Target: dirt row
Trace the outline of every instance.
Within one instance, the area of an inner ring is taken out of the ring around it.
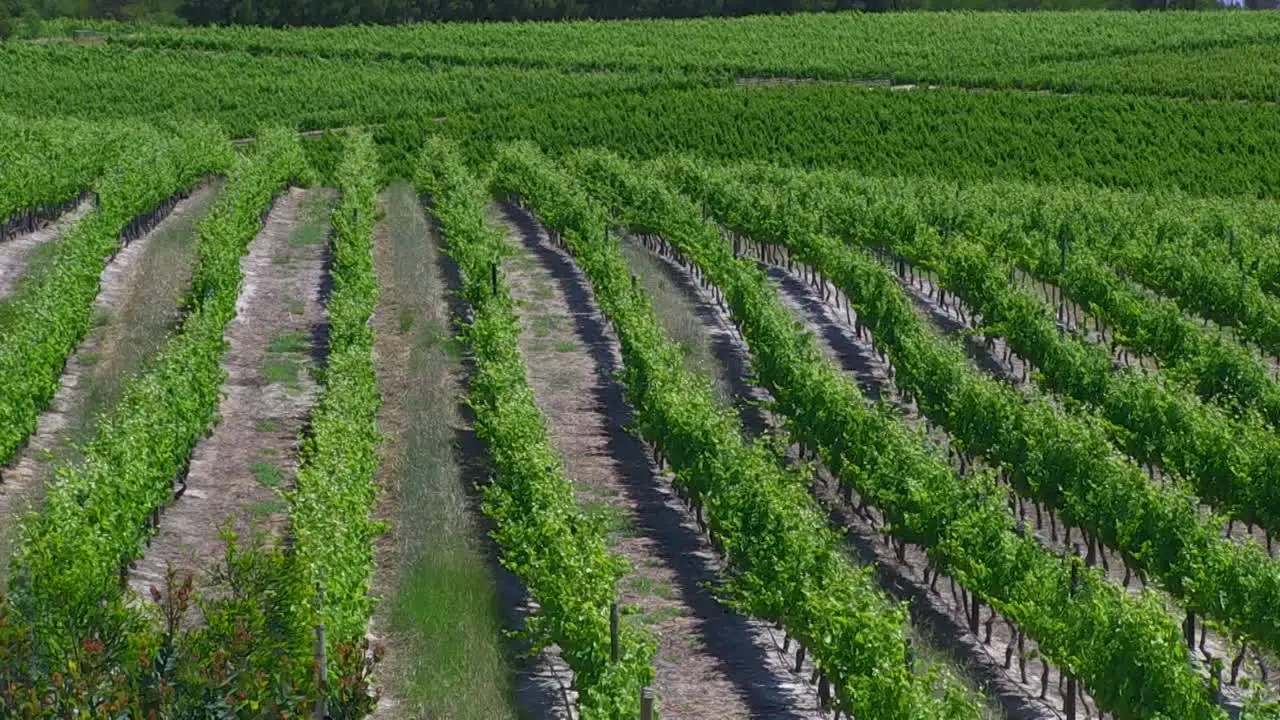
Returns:
[[[224,555],[223,530],[233,528],[244,540],[278,545],[288,524],[287,506],[280,493],[290,488],[297,468],[299,440],[318,389],[311,370],[320,364],[327,344],[323,304],[326,291],[328,252],[328,223],[326,213],[333,200],[332,191],[292,189],[277,198],[265,224],[240,262],[244,277],[234,319],[226,330],[227,349],[221,362],[227,374],[215,429],[195,447],[181,495],[163,511],[158,529],[146,553],[130,570],[129,585],[145,596],[153,586],[162,588],[168,568],[199,575]]]
[[[627,558],[633,571],[620,584],[621,599],[658,638],[655,685],[663,718],[820,718],[815,690],[806,683],[805,669],[795,674],[778,652],[782,640],[771,627],[733,613],[716,600],[714,588],[720,567],[716,556],[667,481],[650,460],[644,442],[627,430],[632,418],[617,374],[621,369],[620,349],[607,320],[595,308],[588,282],[568,255],[552,246],[546,234],[528,214],[509,206],[494,211],[519,253],[505,267],[522,325],[520,342],[537,403],[548,418],[552,443],[563,459],[581,504],[609,528],[612,548]]]
[[[499,567],[474,488],[487,481],[484,450],[471,431],[469,411],[458,403],[467,358],[453,358],[440,336],[448,332],[446,303],[459,318],[457,267],[436,251],[437,233],[417,216],[417,201],[398,189],[384,199],[388,227],[380,227],[375,255],[383,294],[375,320],[379,374],[386,402],[379,424],[389,436],[383,450],[381,514],[392,528],[380,541],[377,593],[382,599],[372,633],[387,649],[378,677],[384,694],[374,717],[386,719],[428,717],[575,717],[572,674],[553,647],[526,658],[518,636],[498,647],[485,642],[485,607],[502,628],[519,628],[533,609],[514,577]],[[515,252],[504,267],[522,325],[520,343],[537,403],[547,417],[551,441],[560,454],[584,509],[610,529],[610,547],[627,558],[633,571],[619,585],[629,619],[648,627],[659,640],[656,684],[662,716],[669,718],[820,718],[810,663],[793,673],[779,632],[730,612],[714,597],[720,564],[689,513],[651,462],[642,442],[627,430],[631,418],[616,373],[620,368],[619,348],[606,319],[595,308],[587,280],[530,216],[512,207],[490,208],[491,223],[504,230]],[[454,584],[447,590],[424,579],[424,570]],[[463,562],[474,570],[460,577]]]
[[[55,220],[41,223],[37,228],[28,232],[20,232],[0,243],[0,300],[10,295],[16,290],[21,279],[26,275],[34,255],[62,236],[64,232],[90,211],[93,207],[93,200],[85,197],[74,208],[58,216]]]

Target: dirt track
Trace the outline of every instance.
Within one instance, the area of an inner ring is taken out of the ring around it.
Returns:
[[[578,490],[579,501],[609,526],[614,549],[629,559],[634,572],[619,585],[623,602],[636,605],[641,619],[659,639],[655,684],[664,718],[820,718],[815,692],[786,668],[776,652],[772,633],[768,627],[729,611],[713,597],[718,563],[709,545],[650,461],[641,440],[626,430],[631,416],[615,373],[621,369],[620,351],[606,319],[596,310],[587,281],[566,254],[552,247],[540,227],[525,213],[509,207],[504,217],[511,241],[522,249],[505,269],[524,329],[520,338],[535,396],[550,423],[552,440]]]
[[[332,193],[294,189],[277,199],[265,225],[240,262],[245,277],[237,303],[237,317],[228,325],[223,366],[228,374],[218,412],[220,420],[212,435],[199,443],[193,453],[184,494],[162,513],[159,529],[148,550],[132,571],[129,581],[137,592],[146,593],[150,585],[161,585],[168,565],[198,574],[223,556],[222,529],[230,523],[245,539],[258,536],[268,544],[278,543],[287,528],[287,507],[279,493],[291,486],[297,463],[298,441],[318,389],[309,371],[325,348],[323,302],[327,257],[327,219],[302,218],[304,206]]]
[[[7,297],[15,290],[26,272],[28,263],[35,252],[44,245],[57,239],[70,227],[93,208],[92,200],[86,199],[70,211],[65,213],[53,222],[45,223],[32,232],[21,233],[0,243],[0,299]]]

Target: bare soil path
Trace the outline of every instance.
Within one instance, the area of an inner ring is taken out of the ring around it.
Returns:
[[[452,335],[449,300],[438,237],[411,186],[393,184],[379,199],[385,218],[376,229],[375,264],[380,287],[379,304],[375,312],[375,363],[384,400],[378,423],[385,440],[381,448],[379,517],[391,526],[378,542],[374,593],[381,598],[371,631],[386,652],[377,672],[381,696],[373,719],[448,718],[452,720],[506,720],[526,715],[546,717],[557,715],[533,692],[521,692],[517,703],[515,674],[519,669],[501,634],[518,607],[519,584],[497,563],[474,492],[477,460],[467,457],[469,431],[459,407],[465,392],[463,361]]]
[[[278,541],[287,526],[287,506],[279,493],[291,486],[297,463],[298,441],[318,388],[310,374],[326,346],[323,304],[328,253],[328,212],[333,200],[332,191],[292,189],[277,199],[265,225],[240,262],[245,277],[237,303],[237,317],[228,325],[223,366],[228,373],[219,410],[220,421],[212,435],[199,443],[193,453],[184,494],[167,509],[149,549],[130,574],[132,588],[145,594],[151,585],[162,586],[167,566],[197,573],[222,556],[221,530],[230,523],[243,537],[261,536],[268,544]]]
[[[128,244],[105,269],[100,278],[100,288],[94,304],[94,325],[65,364],[60,386],[48,409],[39,417],[37,431],[9,468],[0,468],[0,556],[9,556],[20,515],[39,506],[51,474],[53,461],[73,461],[78,455],[75,445],[90,438],[97,415],[118,400],[124,381],[144,366],[180,318],[178,302],[189,286],[195,258],[195,223],[208,212],[222,184],[214,182],[204,185],[174,207],[167,217],[150,232]],[[0,575],[7,571],[7,564],[0,564]]]
[[[634,571],[619,585],[622,602],[637,606],[641,619],[659,639],[655,682],[664,718],[820,718],[815,693],[787,670],[774,651],[773,641],[767,627],[726,610],[713,596],[718,564],[712,550],[649,460],[642,442],[626,430],[631,416],[615,374],[621,369],[619,349],[605,318],[595,309],[587,282],[567,255],[551,247],[545,234],[527,214],[508,206],[499,213],[518,254],[505,268],[523,325],[521,342],[536,400],[549,420],[552,442],[564,459],[568,474],[578,488],[580,503],[609,526],[614,549],[629,559]]]
[[[73,209],[65,213],[52,222],[46,222],[32,232],[21,233],[0,243],[0,299],[7,297],[17,288],[20,281],[24,277],[33,258],[40,248],[61,237],[64,232],[93,208],[93,199],[85,199]]]

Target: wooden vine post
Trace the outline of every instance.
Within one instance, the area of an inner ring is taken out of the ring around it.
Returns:
[[[610,615],[610,639],[611,659],[613,663],[619,662],[620,654],[620,609],[616,602],[611,604]]]
[[[313,678],[316,694],[316,700],[313,713],[314,720],[328,720],[327,690],[328,672],[328,662],[325,624],[319,623],[315,626]],[[317,582],[315,586],[316,594],[314,600],[314,607],[317,617],[320,617],[320,612],[325,602],[325,591],[323,582]]]
[[[654,716],[655,694],[652,688],[646,687],[641,690],[640,703],[640,714],[641,720],[654,720]]]
[[[1076,705],[1077,683],[1076,679],[1070,675],[1066,675],[1066,695],[1064,699],[1064,710],[1067,720],[1075,720],[1076,714]]]
[[[327,653],[325,635],[325,627],[322,623],[315,627],[315,680],[317,695],[314,711],[314,720],[324,720],[328,717],[327,706]]]

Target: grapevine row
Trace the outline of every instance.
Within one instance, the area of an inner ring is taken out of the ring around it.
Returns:
[[[1200,498],[1235,518],[1280,531],[1280,438],[1255,417],[1233,418],[1217,406],[1205,404],[1159,374],[1115,369],[1107,351],[1080,338],[1065,335],[1035,294],[1010,282],[1012,268],[991,256],[986,247],[958,233],[944,237],[928,226],[920,226],[915,233],[887,233],[873,238],[842,224],[851,214],[823,214],[823,210],[840,202],[816,185],[803,197],[815,210],[791,211],[776,205],[784,196],[788,171],[778,170],[779,185],[747,187],[736,182],[731,172],[701,171],[696,163],[683,162],[677,168],[689,187],[735,227],[765,228],[784,223],[790,236],[818,233],[824,227],[841,236],[872,243],[935,275],[941,289],[954,293],[980,316],[985,334],[1003,336],[1011,349],[1040,370],[1033,376],[1037,383],[1094,409],[1115,427],[1114,441],[1133,458],[1146,465],[1156,465],[1191,480]]]
[[[891,532],[900,540],[924,546],[934,568],[952,577],[1022,629],[1051,661],[1082,679],[1102,708],[1125,717],[1222,717],[1179,644],[1179,630],[1152,596],[1130,596],[1076,559],[1059,558],[1015,526],[1004,492],[987,476],[960,477],[898,417],[870,406],[852,381],[825,359],[810,335],[796,328],[792,314],[778,301],[775,289],[751,262],[737,259],[714,225],[704,220],[694,205],[667,190],[656,178],[637,172],[609,156],[580,154],[574,159],[588,183],[622,209],[623,221],[632,229],[659,234],[695,263],[721,291],[751,350],[756,376],[772,396],[794,440],[815,448],[844,485],[889,515]]]
[[[819,213],[818,221],[840,228],[849,240],[868,246],[911,242],[923,225],[934,227],[944,239],[960,232],[981,243],[997,257],[1006,257],[1040,280],[1056,284],[1065,294],[1115,330],[1113,341],[1164,363],[1163,372],[1192,386],[1201,397],[1223,404],[1238,414],[1259,411],[1271,425],[1280,425],[1280,386],[1262,360],[1245,348],[1202,331],[1170,301],[1148,297],[1107,267],[1081,238],[1086,237],[1080,208],[1091,207],[1098,218],[1087,225],[1143,227],[1131,216],[1157,213],[1148,201],[1124,194],[1092,192],[1079,197],[1064,191],[1055,193],[1022,184],[981,184],[963,186],[927,180],[887,180],[824,172],[802,175],[770,166],[737,167],[742,181],[787,185],[794,209],[812,208]],[[1218,222],[1237,227],[1241,245],[1247,236],[1259,256],[1267,243],[1259,230],[1271,214],[1262,204],[1209,205],[1188,207],[1188,216],[1201,219],[1178,231],[1205,243],[1233,231],[1214,229]],[[1158,227],[1172,226],[1175,219],[1161,215]],[[1245,220],[1249,206],[1260,214],[1253,222]]]
[[[1129,238],[1129,242],[1117,242],[1106,236],[1096,238],[1094,250],[1100,259],[1120,272],[1177,303],[1185,311],[1233,329],[1240,340],[1254,344],[1270,357],[1280,356],[1280,299],[1264,291],[1258,279],[1245,269],[1243,256],[1222,256],[1199,247],[1194,240],[1179,242],[1162,238]]]
[[[263,133],[251,158],[238,158],[227,187],[211,214],[199,225],[198,258],[188,311],[177,333],[169,337],[145,373],[128,382],[117,405],[101,417],[79,463],[57,467],[41,512],[24,523],[11,577],[11,602],[32,626],[41,652],[55,662],[71,661],[81,653],[80,642],[97,628],[117,628],[127,598],[115,589],[123,567],[140,555],[153,528],[149,519],[172,499],[174,481],[186,465],[192,448],[214,423],[225,373],[221,367],[224,327],[235,315],[241,281],[240,258],[258,230],[274,195],[291,179],[304,173],[305,161],[295,136],[281,129]],[[151,164],[145,168],[154,174],[160,166]]]
[[[1037,278],[1055,284],[1065,297],[1079,304],[1102,323],[1113,328],[1113,344],[1156,359],[1170,375],[1185,379],[1199,396],[1218,402],[1241,413],[1258,413],[1273,427],[1280,426],[1280,384],[1257,354],[1234,342],[1208,333],[1184,316],[1173,301],[1150,298],[1113,272],[1089,253],[1072,253],[1065,266],[1054,262],[1050,270],[1046,262],[1027,253],[1017,258]]]
[[[480,65],[558,66],[580,70],[639,70],[668,67],[760,77],[875,78],[890,82],[1046,89],[1074,93],[1149,94],[1185,97],[1275,100],[1280,94],[1275,81],[1273,48],[1280,24],[1259,14],[1181,13],[1119,15],[1105,12],[1041,13],[838,13],[674,20],[634,20],[623,23],[431,23],[384,27],[296,28],[284,30],[232,26],[199,28],[121,27],[111,41],[137,46],[230,51],[256,51],[358,60],[392,57],[421,62]]]
[[[30,231],[37,220],[50,218],[74,202],[120,157],[120,153],[130,145],[129,135],[148,135],[149,129],[139,125],[96,125],[74,120],[50,120],[32,121],[0,114],[0,243],[13,231]]]
[[[425,73],[420,62],[275,57],[233,53],[188,52],[104,45],[7,43],[0,47],[0,111],[22,116],[62,116],[105,125],[137,119],[153,123],[185,124],[192,116],[218,123],[236,138],[250,136],[263,124],[275,123],[302,130],[379,125],[413,120],[416,128],[433,126],[435,117],[550,102],[570,97],[646,91],[661,88],[688,88],[706,85],[703,75],[661,70],[626,73],[575,73],[555,68],[512,67],[508,68],[468,67],[435,68]],[[420,134],[402,140],[418,146]]]
[[[864,251],[845,246],[822,235],[795,231],[782,217],[773,216],[769,224],[735,228],[761,242],[781,244],[832,281],[849,297],[862,325],[870,329],[879,350],[888,354],[895,370],[895,383],[918,404],[923,415],[945,429],[964,453],[983,456],[1007,475],[1018,492],[1059,511],[1064,521],[1087,531],[1089,539],[1117,549],[1128,563],[1158,580],[1191,610],[1213,616],[1232,632],[1273,650],[1280,647],[1280,566],[1252,544],[1243,547],[1223,538],[1220,524],[1202,519],[1195,498],[1174,488],[1162,489],[1149,482],[1142,470],[1112,449],[1105,428],[1095,417],[1066,415],[1040,399],[1027,399],[1016,389],[988,377],[969,365],[959,344],[944,339],[919,316],[892,274]]]
[[[1086,183],[1154,192],[1179,190],[1197,195],[1274,196],[1280,189],[1280,180],[1266,173],[1256,156],[1280,156],[1280,128],[1258,109],[1231,104],[1178,104],[1115,96],[1058,97],[1016,92],[973,93],[960,91],[894,92],[836,83],[669,90],[561,100],[527,109],[452,116],[436,127],[485,154],[494,141],[528,139],[550,151],[567,152],[583,146],[608,148],[630,157],[657,157],[682,150],[713,161],[765,161],[791,166],[844,169],[869,174],[937,177],[970,182],[1019,179],[1039,183]],[[1257,149],[1251,156],[1244,148],[1247,143]],[[1081,127],[1093,131],[1082,139]]]
[[[132,147],[119,164],[94,183],[97,207],[72,227],[57,244],[50,270],[27,283],[6,300],[6,322],[0,333],[0,411],[0,464],[10,461],[36,427],[37,416],[57,391],[61,372],[70,353],[90,327],[93,301],[97,295],[100,275],[108,260],[125,244],[149,229],[157,214],[171,209],[174,196],[193,186],[204,174],[226,171],[233,152],[214,127],[195,124],[178,137],[166,137],[151,129],[132,141]]]
[[[904,611],[889,604],[866,574],[851,564],[798,473],[783,470],[767,449],[743,442],[741,425],[733,413],[717,406],[709,382],[684,369],[679,348],[666,336],[647,296],[635,285],[616,242],[605,239],[606,217],[569,178],[529,144],[501,148],[493,184],[497,192],[520,196],[566,244],[589,279],[595,298],[620,339],[625,369],[623,378],[641,435],[675,471],[675,483],[703,511],[714,542],[728,559],[728,597],[738,610],[779,623],[811,653],[816,666],[834,686],[836,706],[854,716],[887,718],[974,717],[976,707],[954,685],[947,685],[941,699],[933,697],[929,680],[912,674],[905,657],[906,626]]]
[[[378,464],[376,415],[381,402],[373,365],[373,332],[369,323],[378,297],[372,254],[376,196],[380,174],[375,147],[367,134],[352,131],[344,136],[342,158],[335,175],[341,198],[331,217],[334,233],[331,272],[332,289],[326,305],[329,324],[329,346],[322,377],[323,389],[310,417],[309,432],[302,446],[295,490],[289,493],[293,561],[305,606],[300,610],[313,616],[307,626],[324,625],[330,657],[349,662],[363,660],[357,655],[339,653],[339,647],[360,647],[373,609],[371,582],[374,563],[373,541],[383,528],[371,518],[377,496],[374,475]],[[337,661],[330,668],[331,687],[340,687],[337,678],[358,672],[360,668],[339,668]]]
[[[1080,338],[1064,335],[1036,296],[1010,282],[1011,269],[993,261],[985,248],[957,236],[945,241],[949,246],[937,262],[925,260],[924,268],[937,272],[943,289],[954,292],[983,319],[983,324],[1008,341],[1010,348],[1039,369],[1034,379],[1046,389],[1066,395],[1097,409],[1099,414],[1115,426],[1115,442],[1140,464],[1160,466],[1191,482],[1200,499],[1233,518],[1261,526],[1272,532],[1280,531],[1280,438],[1256,415],[1233,419],[1223,408],[1205,403],[1178,382],[1156,374],[1114,367],[1107,351]],[[922,259],[909,250],[906,255]]]
[[[484,489],[483,509],[496,526],[493,535],[502,552],[502,563],[520,578],[539,610],[528,622],[536,643],[555,642],[573,672],[579,711],[584,720],[621,720],[637,716],[640,691],[653,680],[655,643],[644,631],[629,623],[622,623],[618,661],[611,661],[610,611],[617,599],[616,584],[627,572],[626,561],[608,550],[603,529],[586,518],[576,503],[572,487],[549,440],[545,419],[535,403],[518,345],[519,329],[513,302],[497,268],[505,252],[501,237],[485,224],[486,187],[469,173],[453,145],[433,137],[423,150],[415,185],[431,197],[448,253],[461,268],[463,296],[472,311],[465,333],[475,361],[467,400],[474,413],[476,433],[488,446],[494,478]]]

